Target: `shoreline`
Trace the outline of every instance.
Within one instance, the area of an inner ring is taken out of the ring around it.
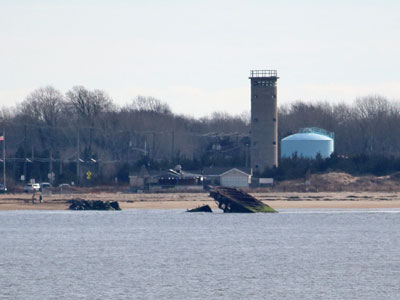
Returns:
[[[89,193],[85,194],[63,194],[43,195],[44,203],[31,202],[32,194],[6,194],[0,195],[0,211],[15,210],[67,210],[69,206],[68,200],[75,199],[111,201],[118,201],[122,210],[135,209],[191,209],[202,205],[207,204],[213,209],[217,209],[215,202],[208,195],[208,193],[177,193],[143,194],[103,193]],[[374,193],[354,192],[350,192],[293,193],[278,192],[274,193],[252,193],[252,195],[267,204],[276,209],[325,209],[400,209],[400,193],[392,193],[378,192]]]

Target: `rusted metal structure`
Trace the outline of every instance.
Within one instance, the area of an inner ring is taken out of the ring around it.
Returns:
[[[218,207],[224,211],[224,213],[276,213],[277,211],[268,205],[257,199],[249,194],[242,191],[238,189],[225,187],[215,187],[210,190],[210,197],[214,198],[218,205]]]

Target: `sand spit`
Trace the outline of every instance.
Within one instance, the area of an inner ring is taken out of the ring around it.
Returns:
[[[264,202],[277,209],[288,208],[344,208],[357,209],[390,208],[400,208],[400,192],[395,192],[391,193],[385,192],[328,192],[310,193],[288,192],[270,192],[268,193],[250,193],[255,197]],[[114,193],[86,193],[79,194],[79,198],[86,200],[118,201],[122,209],[191,209],[205,204],[209,205],[212,209],[218,208],[213,199],[208,196],[208,193],[162,193],[136,194]],[[43,196],[43,203],[36,202],[32,204],[32,195],[24,194],[6,194],[0,196],[0,210],[67,210],[69,205],[67,201],[77,197],[77,194],[56,194]]]

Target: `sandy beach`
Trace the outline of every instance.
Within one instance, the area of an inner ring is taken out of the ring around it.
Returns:
[[[214,201],[208,195],[208,193],[168,193],[136,194],[114,193],[87,193],[83,194],[63,194],[43,195],[43,204],[37,200],[32,204],[32,194],[5,194],[0,196],[0,210],[65,210],[69,208],[68,200],[74,199],[118,201],[122,209],[189,209],[197,207],[204,204],[210,205],[213,209],[217,207]],[[378,192],[374,193],[352,192],[348,192],[294,193],[281,192],[277,193],[252,193],[252,195],[278,210],[288,208],[330,208],[363,209],[386,208],[400,208],[400,193],[390,193]]]

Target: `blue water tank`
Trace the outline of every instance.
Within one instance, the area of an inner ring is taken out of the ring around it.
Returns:
[[[304,128],[306,129],[301,129],[299,133],[291,135],[286,137],[281,140],[281,157],[285,157],[289,158],[297,154],[298,157],[311,158],[316,158],[317,155],[320,154],[322,158],[328,158],[334,151],[334,143],[333,134],[320,129],[314,128]]]

